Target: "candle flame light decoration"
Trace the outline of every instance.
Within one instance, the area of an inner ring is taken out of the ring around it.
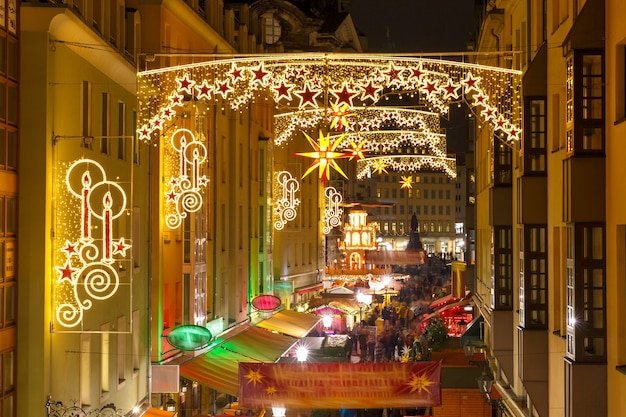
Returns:
[[[177,162],[175,167],[171,163],[170,170],[169,189],[165,194],[166,199],[165,206],[165,223],[169,229],[176,229],[181,226],[183,220],[189,213],[196,212],[201,209],[203,200],[201,194],[208,182],[206,175],[201,174],[205,162],[207,158],[207,148],[201,141],[197,140],[190,130],[181,128],[176,130],[171,136],[170,141],[171,146],[168,150],[174,155],[169,159]]]
[[[127,282],[123,282],[120,272],[129,261],[126,253],[131,247],[130,240],[116,234],[116,225],[121,217],[127,215],[127,198],[125,190],[116,182],[109,180],[102,165],[91,159],[79,159],[68,165],[65,171],[62,163],[58,163],[59,174],[55,231],[55,262],[54,273],[56,277],[54,295],[55,317],[60,331],[72,329],[82,325],[85,318],[84,313],[94,307],[95,302],[107,300],[115,296],[122,285],[130,287],[130,273]],[[82,327],[80,331],[89,331]]]
[[[139,72],[138,76],[139,118],[138,138],[147,142],[159,140],[168,123],[176,115],[181,116],[187,102],[226,105],[239,112],[256,100],[273,99],[276,107],[274,144],[281,145],[297,134],[304,134],[315,152],[297,152],[299,156],[315,158],[305,175],[318,167],[322,183],[326,182],[330,166],[345,176],[336,163],[337,158],[357,159],[357,179],[362,179],[374,173],[383,174],[391,170],[407,175],[424,169],[442,171],[452,178],[457,177],[455,160],[446,156],[445,136],[439,128],[439,117],[447,115],[450,105],[464,102],[482,124],[511,147],[521,139],[521,71],[431,58],[372,55],[303,53],[241,56]],[[287,180],[282,171],[275,174],[275,179],[281,178],[277,186],[282,187],[274,204],[274,227],[280,231],[288,221],[295,219],[295,209],[299,202],[294,196],[293,181]],[[402,107],[380,106],[390,97],[401,100],[408,99],[410,104]],[[173,228],[184,216],[184,211],[170,221]],[[187,162],[181,166],[181,178],[186,178]],[[343,133],[342,137],[331,136],[329,130]],[[200,153],[196,162],[205,161],[204,154]],[[319,130],[319,142],[312,140]]]

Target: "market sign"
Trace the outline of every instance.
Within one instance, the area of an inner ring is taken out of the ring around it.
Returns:
[[[210,342],[212,335],[210,331],[204,327],[196,325],[182,325],[171,330],[166,337],[169,344],[174,348],[186,351],[196,350],[205,347]]]
[[[267,294],[265,295],[260,295],[252,299],[251,303],[254,308],[260,311],[265,312],[271,312],[277,310],[281,305],[281,299],[274,295]]]
[[[311,408],[339,409],[348,408],[388,408],[392,403],[394,408],[415,407],[428,407],[441,405],[441,362],[423,361],[422,362],[352,363],[264,363],[239,362],[239,405],[247,408],[262,407]]]

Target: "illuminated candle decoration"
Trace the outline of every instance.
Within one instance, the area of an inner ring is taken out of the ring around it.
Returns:
[[[407,98],[440,115],[447,115],[450,105],[464,101],[477,116],[509,143],[521,139],[521,71],[459,62],[418,57],[414,58],[377,55],[303,53],[286,55],[274,54],[249,58],[236,58],[216,60],[177,67],[139,72],[139,138],[147,141],[156,140],[162,131],[165,117],[171,117],[171,111],[179,112],[188,96],[208,102],[221,98],[226,99],[234,111],[246,106],[258,96],[273,97],[279,113],[296,110],[323,109],[329,115],[327,98],[331,98],[332,104],[352,113],[354,109],[375,106],[389,97],[400,100]],[[341,123],[342,130],[352,129],[346,114],[334,120]],[[500,119],[504,120],[503,125],[495,123]]]
[[[344,135],[337,137],[331,142],[330,135],[324,135],[321,130],[319,133],[319,142],[314,141],[308,134],[304,133],[311,146],[314,148],[314,152],[308,152],[296,153],[296,155],[305,157],[312,158],[314,161],[303,175],[305,177],[317,168],[319,168],[319,177],[324,184],[329,178],[331,167],[347,179],[347,176],[339,166],[335,159],[350,157],[349,153],[337,151],[337,148],[344,139]]]
[[[90,239],[91,217],[89,207],[89,194],[91,183],[91,179],[88,171],[86,171],[83,176],[82,203],[81,208],[82,206],[82,237],[85,241]]]
[[[273,223],[276,230],[283,230],[287,223],[296,219],[297,215],[297,209],[300,204],[300,199],[296,195],[300,188],[300,185],[297,179],[293,177],[291,173],[287,171],[280,171],[275,174],[274,191]]]
[[[110,192],[107,192],[103,199],[103,233],[103,252],[104,254],[103,261],[108,263],[112,262],[111,253],[111,247],[112,241],[111,230],[112,226],[111,219],[112,221],[111,215],[112,211],[111,210],[112,203],[111,196]]]
[[[324,210],[322,218],[322,232],[326,235],[330,233],[334,227],[341,225],[341,216],[343,212],[343,208],[341,206],[343,199],[342,195],[333,187],[326,187],[324,190]]]
[[[118,183],[108,180],[103,166],[94,160],[80,159],[68,165],[63,177],[64,184],[58,183],[59,195],[57,205],[64,207],[55,219],[56,230],[55,239],[64,243],[55,249],[54,271],[57,278],[54,287],[55,297],[54,301],[55,317],[58,331],[75,328],[83,323],[85,312],[93,307],[95,301],[101,301],[109,299],[117,293],[120,285],[119,262],[126,262],[126,250],[132,246],[127,238],[121,237],[114,243],[116,219],[127,214],[127,203],[126,192]],[[102,227],[91,230],[91,218],[97,219]]]
[[[207,177],[201,173],[201,167],[207,159],[208,152],[205,144],[198,140],[190,130],[180,128],[172,134],[169,147],[165,150],[172,162],[165,165],[178,165],[179,169],[175,170],[169,170],[169,176],[164,176],[168,178],[166,186],[170,188],[165,194],[165,225],[172,230],[180,227],[184,218],[189,214],[201,210],[203,201],[202,194],[208,183]]]

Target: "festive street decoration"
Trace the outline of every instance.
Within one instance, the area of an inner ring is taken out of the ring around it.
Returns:
[[[300,204],[300,198],[295,195],[300,190],[300,185],[297,179],[293,177],[291,173],[287,171],[280,171],[275,174],[274,189],[274,198],[273,221],[275,230],[283,230],[287,223],[294,220],[297,216],[297,208]]]
[[[56,246],[55,268],[56,277],[54,296],[55,318],[61,330],[74,328],[80,325],[84,318],[84,312],[94,307],[94,303],[104,301],[116,295],[121,284],[119,271],[125,269],[127,252],[131,247],[130,239],[117,235],[115,224],[119,218],[127,213],[127,198],[125,190],[117,183],[108,179],[106,172],[102,165],[96,161],[88,159],[80,159],[70,164],[65,171],[64,186],[58,184],[58,213],[56,219],[56,242],[65,242]]]
[[[412,185],[413,181],[412,180],[412,176],[402,176],[402,178],[400,182],[401,186],[401,188],[406,189],[412,189]]]
[[[324,206],[322,220],[322,233],[326,235],[330,233],[334,227],[341,225],[341,216],[343,212],[343,208],[341,206],[343,199],[342,195],[333,187],[326,187],[324,190]]]
[[[434,156],[430,155],[419,155],[401,154],[391,155],[373,156],[357,162],[357,179],[363,179],[375,173],[379,174],[386,173],[390,170],[403,174],[407,174],[424,170],[432,170],[444,172],[450,178],[456,178],[456,162],[455,158]]]
[[[431,137],[444,136],[440,126],[440,113],[387,106],[379,107],[369,107],[351,108],[349,113],[344,115],[343,129],[350,137],[354,137],[357,133],[370,132],[380,132],[380,129],[412,132],[425,137]],[[274,116],[275,136],[274,144],[283,145],[289,141],[302,130],[306,131],[324,128],[333,122],[333,113],[329,114],[325,108],[300,110],[292,112],[281,113]]]
[[[330,135],[325,135],[321,130],[319,133],[319,141],[317,142],[311,138],[308,134],[304,134],[310,144],[314,149],[314,152],[306,152],[296,153],[296,155],[306,157],[313,158],[314,161],[303,175],[305,177],[317,168],[319,171],[319,177],[324,184],[329,178],[330,172],[330,167],[347,179],[346,175],[334,159],[350,157],[349,153],[337,151],[338,145],[344,140],[345,134],[332,139],[332,144]]]
[[[158,140],[167,118],[183,109],[185,103],[194,100],[203,100],[209,103],[219,99],[227,100],[233,110],[240,110],[261,95],[274,98],[279,113],[284,111],[329,108],[328,97],[333,105],[348,112],[355,108],[376,106],[383,97],[409,98],[441,115],[446,115],[451,104],[463,99],[483,122],[501,135],[505,142],[514,142],[521,138],[521,71],[444,60],[373,55],[341,54],[310,54],[273,55],[225,59],[141,72],[139,74],[139,94],[140,100],[138,138],[147,141]]]
[[[207,156],[207,150],[205,145],[196,139],[194,135],[190,130],[181,128],[175,131],[170,137],[170,150],[172,154],[169,166],[170,175],[168,183],[169,189],[165,194],[165,224],[170,229],[176,229],[180,227],[184,218],[190,213],[196,212],[201,209],[203,200],[201,193],[208,183],[208,179],[202,172]]]
[[[315,408],[321,404],[327,409],[385,408],[389,406],[389,399],[393,398],[393,406],[399,408],[408,408],[437,406],[441,404],[441,362],[420,361],[420,362],[344,363],[340,362],[326,363],[289,363],[285,362],[273,363],[239,362],[239,405],[247,408],[264,407],[283,407],[301,409]]]

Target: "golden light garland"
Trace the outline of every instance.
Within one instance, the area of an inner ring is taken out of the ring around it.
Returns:
[[[463,99],[485,123],[489,124],[507,141],[519,140],[521,136],[521,72],[512,70],[451,61],[417,58],[347,54],[298,54],[274,55],[224,59],[138,73],[139,97],[139,138],[147,141],[156,140],[165,120],[180,109],[183,102],[193,100],[214,101],[220,98],[226,99],[232,109],[237,110],[244,107],[259,94],[272,95],[279,109],[329,108],[330,103],[350,109],[377,104],[383,96],[416,97],[433,112],[446,114],[451,103]]]
[[[450,178],[456,178],[456,162],[455,158],[431,156],[432,155],[408,155],[402,154],[400,155],[393,155],[375,156],[366,158],[357,162],[357,179],[364,179],[375,173],[381,174],[382,172],[386,173],[390,170],[400,173],[412,173],[420,171],[429,170],[440,171],[444,173]]]
[[[421,132],[425,135],[442,135],[440,124],[440,114],[427,111],[384,106],[386,107],[364,107],[351,109],[350,113],[343,116],[345,120],[343,131],[349,134],[361,132],[370,132],[379,131],[383,128],[389,129]],[[334,115],[323,109],[310,109],[278,114],[274,116],[275,137],[274,143],[279,146],[285,144],[302,131],[317,130],[325,127],[333,121]]]

